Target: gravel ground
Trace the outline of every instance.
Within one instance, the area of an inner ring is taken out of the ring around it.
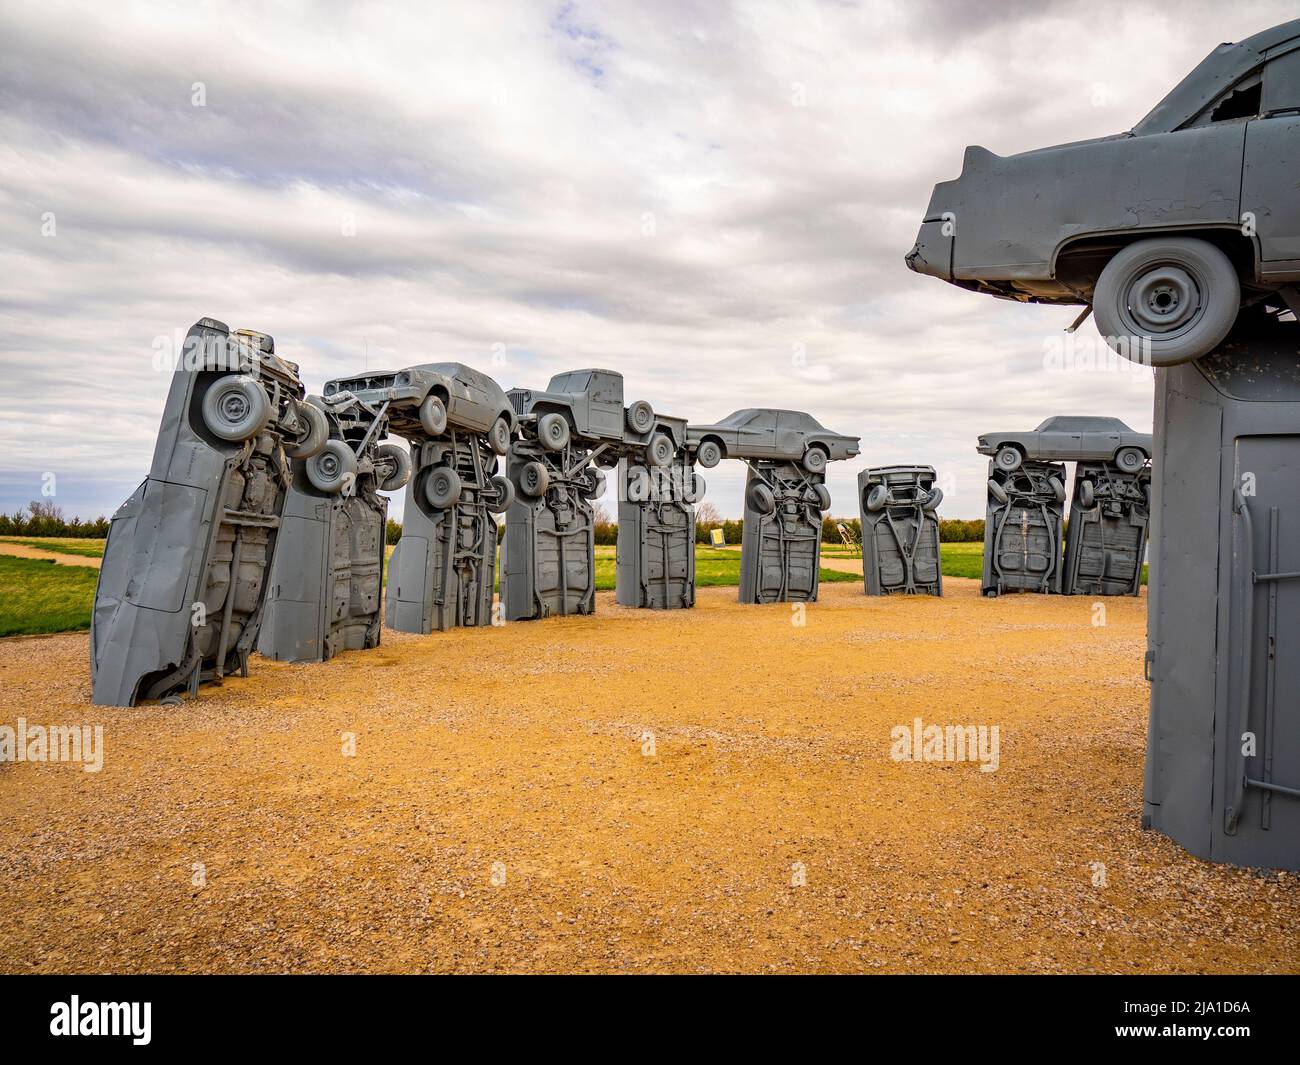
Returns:
[[[89,706],[85,635],[0,641],[0,722],[103,724],[106,754],[99,774],[66,763],[0,765],[0,967],[9,972],[521,971],[982,972],[1300,971],[1300,876],[1207,865],[1139,824],[1147,688],[1141,678],[1145,600],[1106,601],[1106,626],[1094,627],[1091,599],[1025,596],[980,600],[976,582],[948,579],[946,599],[868,600],[855,585],[828,586],[803,620],[788,606],[740,607],[731,588],[704,589],[693,612],[653,613],[620,608],[602,593],[598,615],[418,637],[385,632],[383,647],[312,667],[253,660],[253,675],[204,692],[196,705],[115,710]],[[890,759],[890,729],[921,717],[926,723],[999,726],[999,769],[985,774],[975,762],[903,762]],[[343,755],[343,733],[355,734],[355,755]]]

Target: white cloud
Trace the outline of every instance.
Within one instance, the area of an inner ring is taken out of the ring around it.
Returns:
[[[275,335],[280,351],[301,364],[309,387],[361,367],[459,359],[489,370],[493,344],[506,345],[500,383],[542,385],[552,372],[590,364],[622,369],[631,396],[701,422],[746,405],[796,407],[864,440],[860,461],[831,468],[835,513],[853,513],[853,479],[862,464],[927,461],[958,478],[944,510],[950,517],[982,514],[984,462],[972,449],[979,431],[1029,425],[1052,413],[1107,413],[1150,428],[1151,381],[1141,375],[1044,373],[1044,346],[1074,314],[994,301],[909,273],[902,264],[934,182],[954,176],[967,142],[1004,153],[1127,129],[1219,40],[1238,39],[1293,15],[1289,4],[1151,4],[739,3],[731,5],[519,4],[406,5],[156,5],[7,5],[0,25],[0,511],[36,497],[43,471],[57,471],[64,509],[88,515],[111,511],[146,471],[167,382],[151,368],[152,342],[206,315]],[[743,470],[730,464],[709,473],[710,498],[729,516],[739,513]],[[44,213],[57,217],[57,236],[41,236]],[[194,82],[203,82],[207,106],[191,106]],[[342,234],[345,213],[356,217],[356,236]]]

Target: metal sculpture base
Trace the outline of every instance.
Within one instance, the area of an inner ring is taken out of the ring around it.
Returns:
[[[385,622],[393,630],[420,634],[491,624],[496,572],[497,527],[491,504],[496,497],[491,483],[498,461],[482,435],[452,430],[444,438],[412,442],[413,474],[406,491],[402,535],[390,561]],[[438,507],[434,495],[446,482],[433,486],[434,477],[446,477],[450,469],[459,485],[454,502]]]
[[[1141,573],[1146,553],[1150,508],[1151,477],[1149,469],[1133,474],[1124,473],[1110,462],[1081,462],[1077,464],[1064,559],[1063,593],[1069,595],[1116,596],[1138,596],[1141,584]]]
[[[508,511],[502,550],[501,598],[505,621],[541,619],[552,615],[591,614],[595,608],[594,514],[590,500],[603,492],[603,476],[590,463],[591,451],[570,443],[558,451],[547,450],[530,431],[512,444],[508,462],[508,476],[515,488],[515,498]]]
[[[914,594],[942,595],[939,523],[936,510],[943,493],[935,485],[935,468],[928,466],[891,466],[864,470],[857,477],[862,534],[862,549],[865,591],[867,595]]]
[[[818,593],[822,516],[830,502],[823,475],[809,472],[796,463],[755,460],[748,463],[742,541],[739,601],[743,603],[804,602],[816,601]]]
[[[1147,668],[1152,684],[1145,781],[1144,823],[1168,835],[1199,857],[1236,864],[1300,870],[1300,633],[1300,375],[1297,371],[1300,328],[1295,322],[1243,324],[1214,354],[1197,362],[1157,371],[1155,472]]]
[[[623,458],[618,468],[618,527],[616,580],[616,601],[623,606],[657,609],[689,608],[695,604],[695,512],[693,503],[703,496],[703,480],[680,455],[670,466],[646,467]]]
[[[262,617],[267,581],[292,473],[282,446],[303,424],[299,407],[304,394],[296,365],[276,357],[270,336],[232,331],[214,319],[202,319],[188,332],[181,364],[174,372],[148,478],[113,517],[98,579],[90,632],[92,699],[98,705],[130,706],[136,701],[197,692],[200,685],[238,671],[245,676]]]
[[[1015,471],[1000,470],[990,461],[981,590],[987,597],[1009,592],[1060,593],[1062,589],[1063,524],[1066,472],[1063,464],[1025,460]]]

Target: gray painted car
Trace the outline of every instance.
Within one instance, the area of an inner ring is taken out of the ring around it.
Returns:
[[[696,454],[699,465],[710,469],[724,458],[777,460],[801,463],[808,472],[823,473],[828,461],[849,459],[859,454],[859,438],[831,432],[805,412],[763,408],[749,408],[736,411],[713,425],[690,425],[687,429],[687,444]]]
[[[936,185],[908,266],[962,287],[1017,301],[1089,305],[1099,331],[1119,354],[1162,367],[1205,356],[1228,334],[1240,307],[1261,304],[1276,312],[1300,310],[1300,200],[1295,187],[1300,165],[1300,22],[1299,18],[1233,44],[1220,45],[1129,132],[1001,157],[980,146],[967,147],[961,177]]]
[[[624,406],[624,379],[618,371],[591,368],[568,371],[554,376],[545,390],[512,389],[509,395],[519,417],[534,419],[536,435],[543,446],[554,451],[562,450],[572,437],[595,450],[594,461],[607,468],[613,468],[620,457],[631,457],[652,467],[667,466],[685,442],[678,419],[660,419],[647,401],[639,400]]]
[[[489,376],[464,364],[450,362],[414,366],[398,371],[380,371],[327,382],[323,395],[328,399],[345,392],[352,392],[374,408],[389,402],[389,426],[391,431],[404,437],[441,436],[449,426],[486,434],[496,454],[506,455],[516,422],[514,411],[503,389]]]
[[[977,450],[982,454],[992,456],[996,467],[1006,471],[1017,470],[1025,459],[1040,461],[1113,461],[1120,470],[1131,474],[1143,469],[1152,453],[1152,434],[1137,433],[1116,417],[1058,416],[1046,419],[1035,430],[1027,432],[991,432],[978,437]]]

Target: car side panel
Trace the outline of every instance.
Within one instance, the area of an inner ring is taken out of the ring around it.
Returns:
[[[1260,245],[1262,277],[1281,280],[1300,278],[1300,196],[1296,192],[1300,179],[1300,115],[1291,114],[1251,121],[1247,127],[1241,210],[1254,218]]]
[[[1122,138],[1051,149],[1005,158],[986,153],[968,153],[966,169],[955,187],[954,277],[965,279],[1051,279],[1057,250],[1070,239],[1085,235],[1138,230],[1239,224],[1240,183],[1246,124],[1235,122],[1168,133]]]

